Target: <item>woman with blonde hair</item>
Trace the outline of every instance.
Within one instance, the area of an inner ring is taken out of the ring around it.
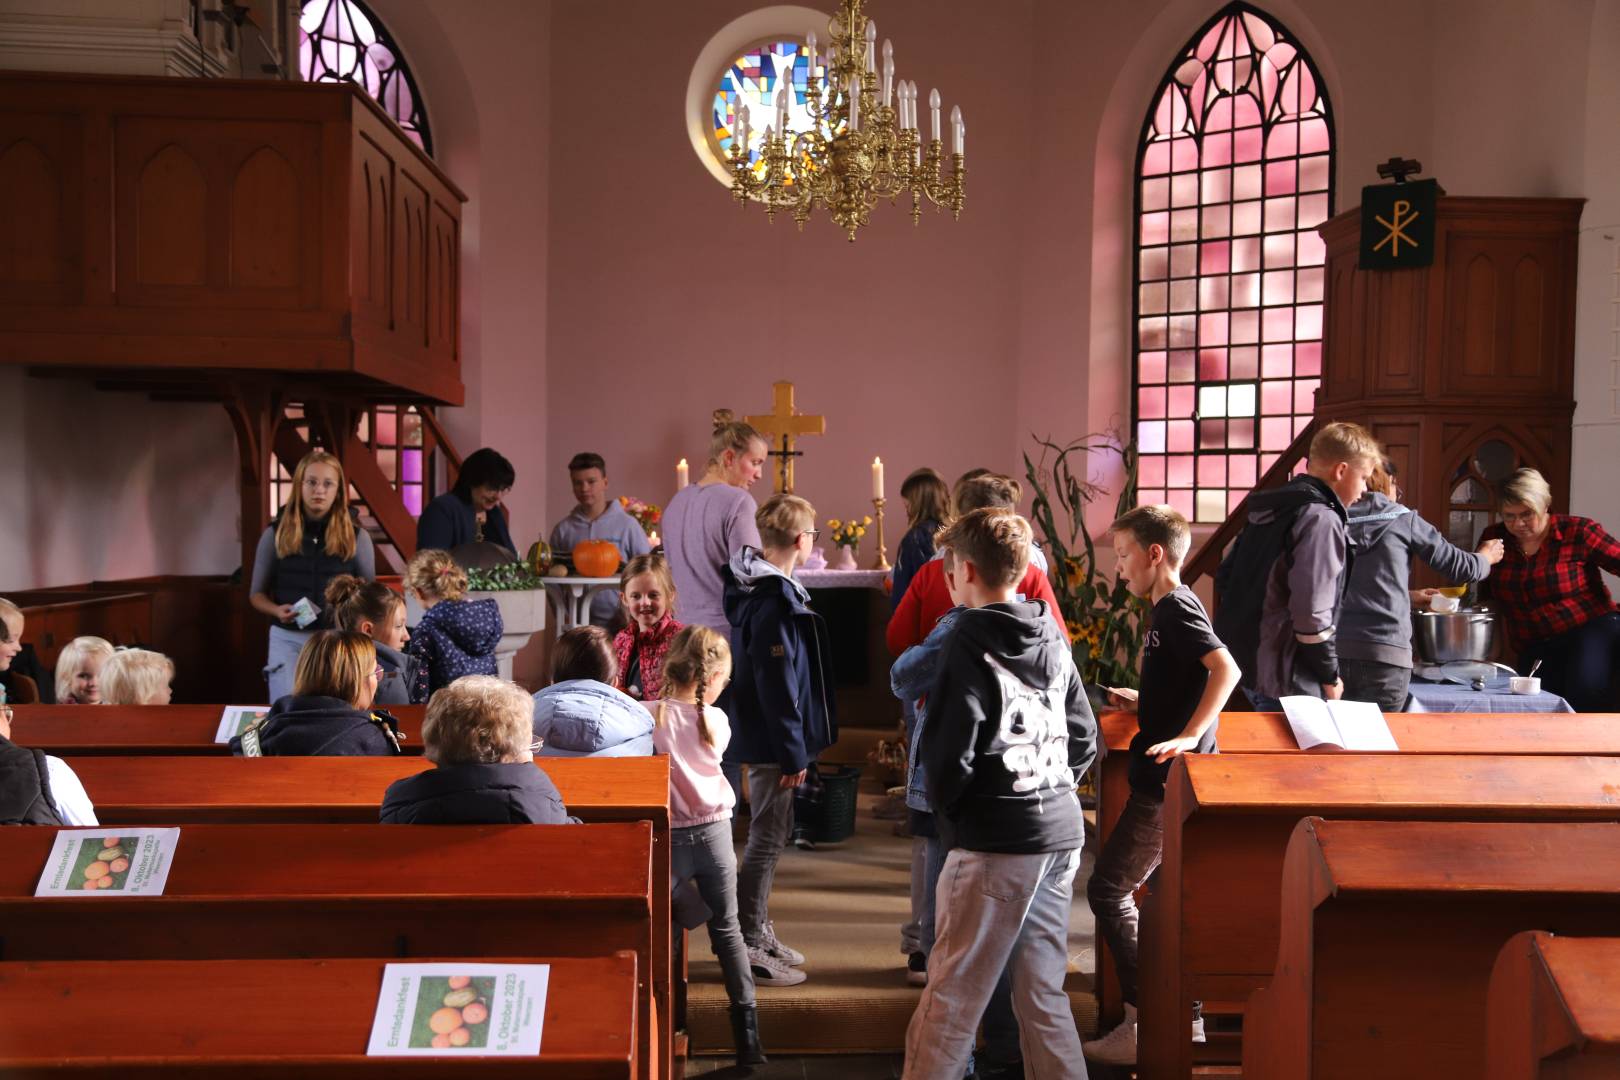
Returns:
[[[425,756],[436,768],[393,782],[386,791],[379,817],[383,824],[575,824],[551,779],[533,763],[530,695],[519,686],[492,676],[474,675],[461,678],[435,694],[428,705],[422,731]]]
[[[272,703],[291,691],[297,658],[316,627],[332,625],[320,607],[330,581],[342,573],[369,580],[375,578],[375,554],[370,536],[358,526],[350,508],[346,479],[339,459],[320,449],[308,453],[297,465],[292,476],[293,501],[262,534],[255,554],[250,587],[250,605],[272,619],[265,673]]]
[[[1500,523],[1486,527],[1480,540],[1500,539],[1506,543],[1506,554],[1487,580],[1486,587],[1503,620],[1509,642],[1518,654],[1519,671],[1527,673],[1538,660],[1543,665],[1538,673],[1545,688],[1566,698],[1577,712],[1610,712],[1620,709],[1620,617],[1602,573],[1620,574],[1620,542],[1593,519],[1552,512],[1552,489],[1542,474],[1533,468],[1519,468],[1501,483],[1498,493]]]
[[[102,703],[109,705],[168,705],[172,698],[171,683],[175,673],[173,661],[163,654],[139,648],[117,648],[108,658],[100,670],[99,677]]]
[[[425,611],[407,645],[407,652],[418,664],[414,700],[426,701],[433,692],[468,674],[497,675],[499,667],[494,653],[505,630],[497,602],[491,598],[470,601],[466,599],[469,583],[467,572],[444,550],[419,550],[407,566],[404,583],[415,595]]]
[[[372,708],[381,672],[372,639],[358,631],[327,630],[314,633],[297,658],[293,693],[276,701],[263,719],[230,741],[231,753],[243,756],[367,756],[400,754],[398,723],[389,713]]]
[[[56,701],[60,704],[81,704],[94,705],[103,703],[99,677],[104,664],[115,652],[111,643],[98,636],[82,636],[72,640],[62,650],[58,657],[55,674]]]
[[[706,471],[698,482],[677,492],[663,511],[664,545],[677,594],[675,618],[684,625],[701,624],[726,634],[729,627],[723,604],[724,590],[720,571],[743,546],[760,547],[760,538],[754,519],[758,507],[748,491],[761,477],[769,447],[755,428],[734,418],[730,410],[716,410]]]

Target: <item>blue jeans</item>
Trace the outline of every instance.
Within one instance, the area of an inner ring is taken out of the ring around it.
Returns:
[[[768,903],[777,863],[790,835],[794,819],[794,789],[780,787],[782,771],[779,766],[749,764],[747,782],[751,816],[751,824],[738,875],[738,906],[742,935],[748,946],[759,946],[768,919]]]
[[[263,671],[267,681],[270,704],[293,692],[294,678],[297,661],[303,647],[313,635],[313,631],[290,630],[274,624],[269,630],[267,661]]]
[[[1255,689],[1245,686],[1243,691],[1250,701],[1254,712],[1281,712],[1282,708],[1279,700],[1264,694]]]
[[[732,842],[730,821],[728,817],[715,823],[671,829],[671,865],[677,880],[693,879],[704,901],[713,913],[707,927],[712,949],[719,961],[730,1004],[752,1006],[755,1002],[755,985],[738,920],[736,857]]]

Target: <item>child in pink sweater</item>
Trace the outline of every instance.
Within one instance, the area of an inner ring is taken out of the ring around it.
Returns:
[[[730,826],[735,796],[721,768],[721,758],[731,737],[727,716],[712,705],[730,680],[732,663],[728,644],[722,635],[702,625],[684,627],[670,643],[663,667],[662,698],[644,704],[654,716],[654,750],[670,759],[671,855],[674,877],[679,881],[694,879],[703,899],[713,913],[708,925],[711,944],[720,964],[727,991],[738,1066],[762,1065],[767,1061],[759,1043],[754,981],[738,919],[737,866]]]

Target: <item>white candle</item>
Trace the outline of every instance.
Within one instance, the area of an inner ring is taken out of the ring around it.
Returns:
[[[884,497],[884,468],[881,458],[874,458],[872,469],[873,499],[880,499]]]
[[[952,108],[951,117],[953,136],[953,154],[963,154],[964,126],[960,106]]]
[[[882,105],[886,108],[892,107],[892,93],[894,74],[893,47],[891,41],[885,40],[883,47],[883,80]]]
[[[937,88],[931,90],[930,101],[932,125],[932,138],[934,142],[939,142],[941,138],[941,97]]]
[[[858,131],[860,127],[860,90],[861,82],[859,73],[851,73],[849,81],[849,126],[851,131]]]
[[[738,155],[746,158],[748,150],[748,130],[749,112],[746,104],[739,107],[737,115],[738,122],[736,144]]]
[[[806,43],[808,52],[809,68],[809,78],[814,79],[816,74],[817,54],[817,36],[812,32],[807,35]]]
[[[875,54],[876,30],[875,21],[868,20],[865,35],[866,48],[865,55],[865,70],[875,72],[876,68],[875,61]]]
[[[907,119],[905,127],[913,131],[917,126],[917,104],[915,83],[910,82],[904,83],[906,114]]]
[[[789,90],[785,79],[777,97],[777,127],[785,136],[787,132],[789,101]]]
[[[676,468],[677,490],[683,489],[689,485],[689,467],[686,459],[682,458],[678,463]]]

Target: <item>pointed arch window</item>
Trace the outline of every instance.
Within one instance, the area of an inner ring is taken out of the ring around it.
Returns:
[[[417,83],[402,54],[383,24],[360,0],[303,0],[300,11],[300,72],[305,81],[353,82],[359,84],[400,126],[409,138],[431,156],[434,145]]]
[[[1320,75],[1298,42],[1279,22],[1253,6],[1235,2],[1207,22],[1169,67],[1143,125],[1135,178],[1134,301],[1133,338],[1135,431],[1138,445],[1140,502],[1171,504],[1193,522],[1221,522],[1310,420],[1321,375],[1325,249],[1316,228],[1334,212],[1333,117]]]

